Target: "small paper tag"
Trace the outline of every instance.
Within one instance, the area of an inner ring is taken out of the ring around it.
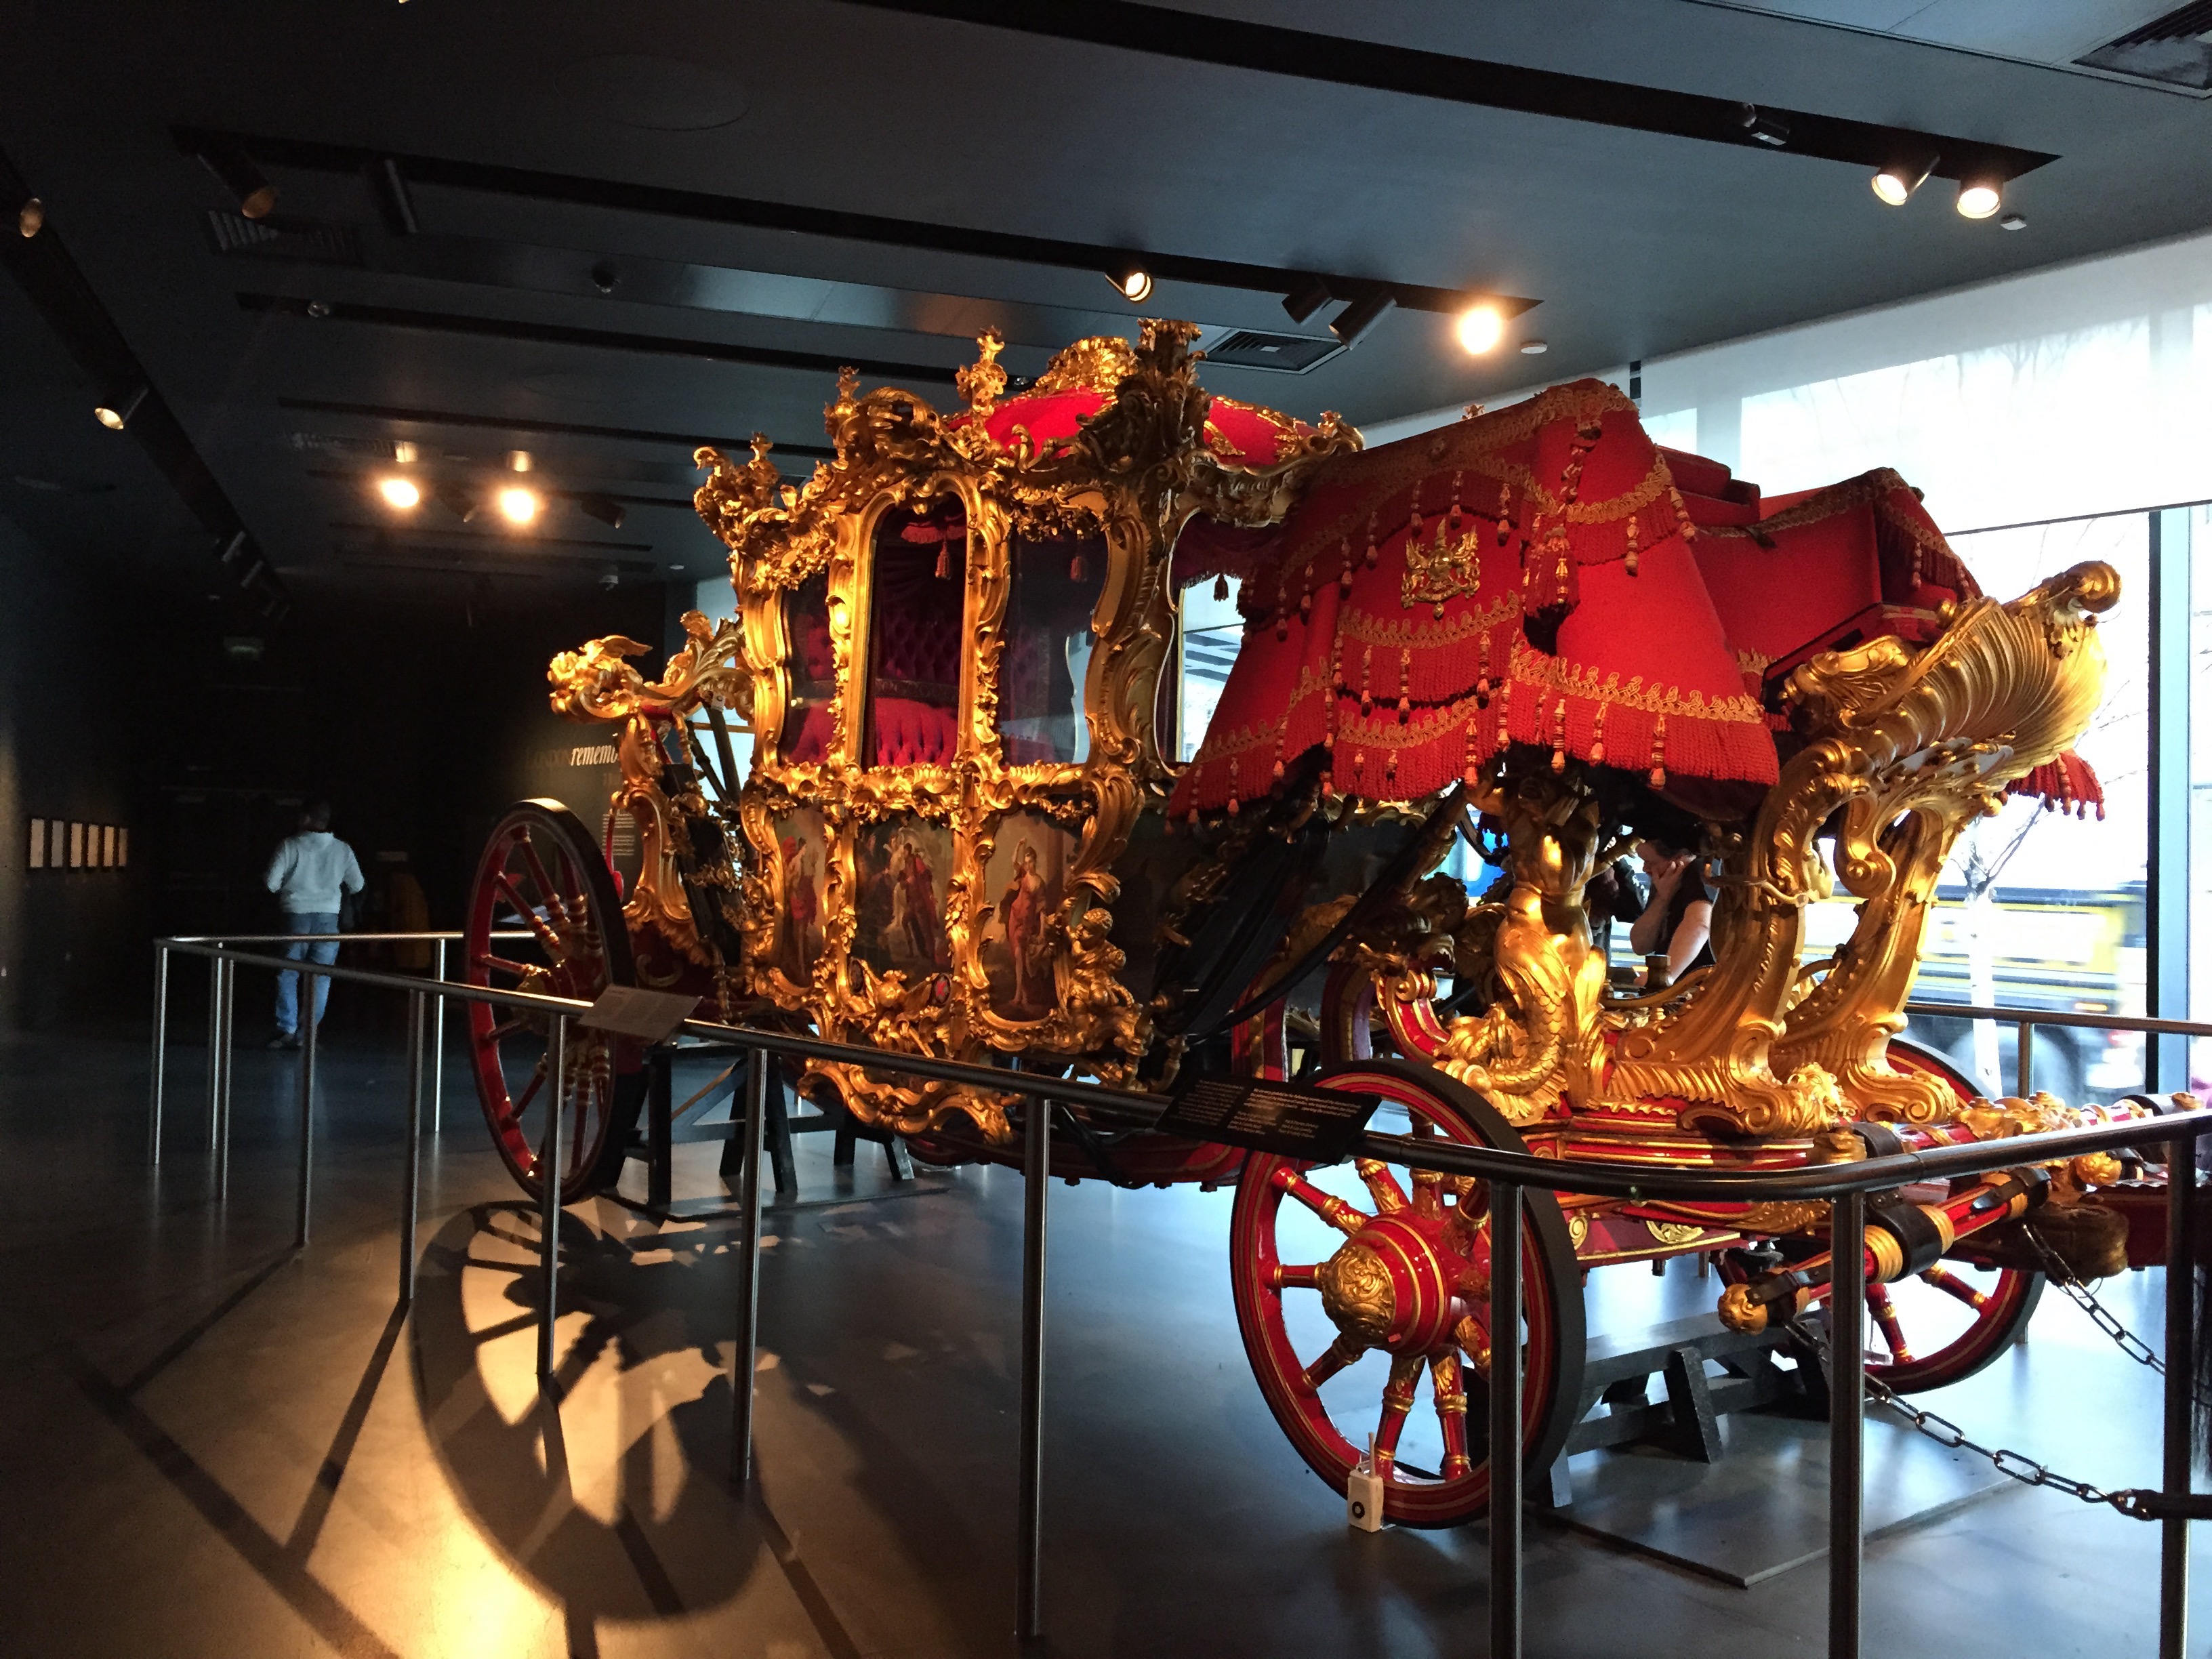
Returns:
[[[578,1019],[580,1025],[635,1038],[650,1045],[665,1042],[696,1009],[700,998],[617,985],[609,987]]]

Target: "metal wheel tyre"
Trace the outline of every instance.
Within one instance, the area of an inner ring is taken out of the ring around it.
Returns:
[[[580,818],[556,801],[536,799],[518,803],[502,817],[486,845],[471,892],[464,945],[466,981],[475,985],[594,1000],[609,985],[634,983],[631,945],[619,900],[599,847]],[[494,1143],[520,1187],[535,1199],[541,1191],[540,1168],[557,1120],[548,1087],[550,1019],[544,1015],[472,1003],[467,1011],[471,1064]],[[624,1143],[642,1098],[645,1079],[637,1055],[605,1033],[584,1030],[570,1021],[567,1046],[565,1098],[559,1103],[562,1202],[572,1202],[612,1184],[621,1171]],[[529,939],[494,939],[495,932],[528,930]]]
[[[1373,1432],[1381,1467],[1389,1467],[1385,1518],[1415,1527],[1449,1527],[1481,1512],[1488,1500],[1487,1424],[1489,1216],[1486,1183],[1369,1162],[1321,1169],[1270,1154],[1248,1158],[1232,1213],[1231,1272],[1240,1329],[1261,1389],[1280,1426],[1311,1468],[1340,1493]],[[1524,1458],[1531,1471],[1548,1468],[1564,1443],[1580,1391],[1585,1338],[1580,1276],[1559,1206],[1550,1192],[1526,1192],[1523,1256]],[[1471,1145],[1523,1151],[1520,1135],[1473,1091],[1425,1066],[1371,1060],[1334,1067],[1320,1078],[1321,1085],[1382,1096],[1376,1127]]]
[[[1981,1267],[1962,1261],[1946,1261],[1928,1272],[1889,1285],[1869,1286],[1867,1371],[1899,1394],[1933,1389],[1964,1380],[1985,1368],[2021,1336],[2039,1303],[2046,1280],[2040,1273],[2012,1267]],[[1979,1093],[1944,1055],[1894,1039],[1887,1048],[1892,1064],[1899,1071],[1931,1073],[1949,1083],[1964,1102]]]

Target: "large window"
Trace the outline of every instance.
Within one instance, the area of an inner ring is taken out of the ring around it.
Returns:
[[[1242,643],[1244,623],[1237,608],[1237,584],[1218,584],[1210,579],[1185,586],[1181,596],[1182,626],[1179,636],[1179,711],[1176,758],[1187,762],[1193,758],[1204,738]]]

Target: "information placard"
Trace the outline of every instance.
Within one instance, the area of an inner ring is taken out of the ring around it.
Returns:
[[[1346,1156],[1380,1102],[1379,1096],[1316,1088],[1291,1082],[1198,1073],[1180,1083],[1157,1127],[1163,1131],[1318,1163],[1335,1163]]]

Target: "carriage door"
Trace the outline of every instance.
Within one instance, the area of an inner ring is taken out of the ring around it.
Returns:
[[[1093,647],[1092,621],[1104,586],[1106,548],[1100,537],[1033,542],[1016,535],[1008,544],[1009,589],[999,672],[999,727],[1006,764],[1081,763],[1091,749],[1085,691]]]

